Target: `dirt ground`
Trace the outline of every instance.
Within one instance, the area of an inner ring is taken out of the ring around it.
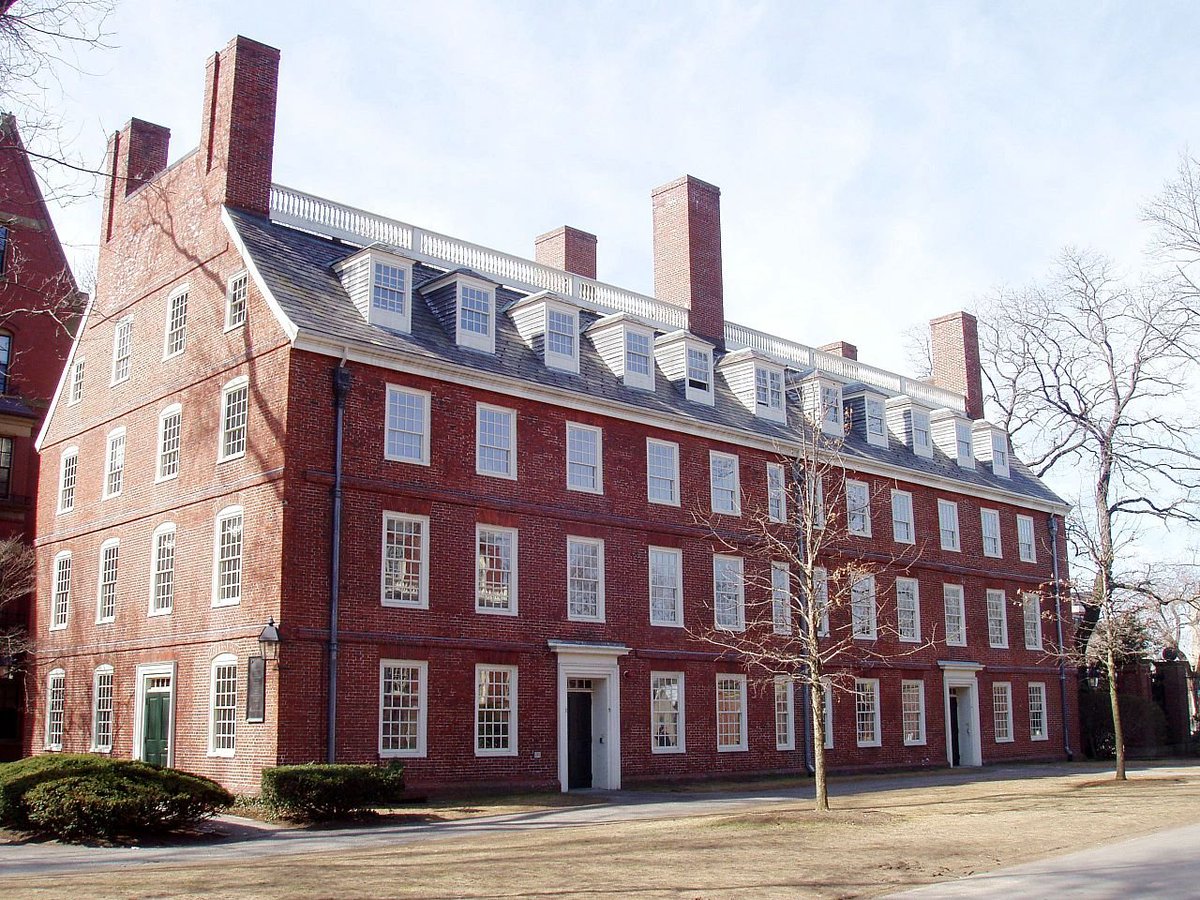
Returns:
[[[1200,768],[1184,775],[1148,771],[1119,784],[1098,773],[880,791],[833,798],[835,810],[825,816],[811,812],[806,801],[775,803],[761,810],[528,832],[510,831],[347,852],[317,853],[233,863],[222,861],[216,845],[206,865],[137,865],[117,871],[2,879],[6,897],[303,898],[593,898],[600,896],[659,898],[861,897],[996,868],[1200,820]]]

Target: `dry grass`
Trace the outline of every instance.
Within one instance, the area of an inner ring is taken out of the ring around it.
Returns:
[[[1200,770],[1180,776],[1150,772],[1121,785],[1089,774],[886,791],[835,798],[835,811],[820,817],[801,802],[763,804],[732,813],[417,842],[390,847],[234,862],[222,861],[216,846],[207,865],[174,866],[147,864],[110,872],[4,879],[7,896],[167,897],[178,898],[358,897],[436,898],[597,897],[677,898],[842,897],[869,896],[927,882],[983,871],[1089,845],[1200,820]]]

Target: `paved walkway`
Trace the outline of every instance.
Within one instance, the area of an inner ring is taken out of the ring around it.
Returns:
[[[89,871],[149,863],[213,864],[294,854],[401,845],[417,841],[463,837],[500,832],[577,827],[611,823],[723,813],[813,798],[811,781],[795,788],[766,787],[755,791],[698,793],[636,791],[595,793],[593,802],[526,812],[437,822],[327,828],[285,828],[233,816],[218,817],[210,825],[214,838],[173,846],[129,847],[83,847],[47,842],[0,846],[0,873],[11,876]],[[836,796],[976,782],[1103,773],[1096,766],[1057,764],[946,770],[896,775],[834,779],[831,783],[831,794]],[[1154,768],[1157,774],[1196,772],[1190,767]]]

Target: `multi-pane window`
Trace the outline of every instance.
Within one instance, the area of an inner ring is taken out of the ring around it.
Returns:
[[[237,659],[231,655],[221,655],[213,661],[212,672],[210,737],[210,754],[218,756],[233,756],[235,751],[237,708]]]
[[[381,593],[381,603],[385,606],[428,608],[428,518],[385,512],[383,516],[383,559]]]
[[[627,375],[632,375],[642,380],[647,379],[652,375],[653,369],[651,346],[651,336],[646,333],[625,329],[625,371]]]
[[[871,525],[869,495],[869,489],[866,483],[847,479],[845,486],[847,509],[847,529],[851,535],[871,537]]]
[[[68,402],[69,405],[73,405],[81,401],[83,397],[85,368],[85,359],[78,359],[73,362]]]
[[[774,701],[776,744],[777,750],[786,751],[795,750],[794,695],[794,684],[793,679],[785,675],[777,675],[774,679]]]
[[[572,490],[596,493],[602,493],[602,431],[598,428],[568,422],[566,429],[567,453],[566,459],[567,479],[567,487]]]
[[[865,402],[866,420],[866,429],[869,437],[882,438],[886,436],[884,413],[884,405],[882,401],[868,398]]]
[[[1046,717],[1046,688],[1044,683],[1029,683],[1028,688],[1030,740],[1046,740],[1048,736]]]
[[[842,402],[842,395],[840,387],[836,385],[822,385],[820,389],[822,425],[824,431],[840,435],[844,433]]]
[[[930,455],[932,450],[929,414],[922,411],[912,410],[911,417],[914,451],[921,455]]]
[[[430,395],[426,392],[389,385],[387,389],[385,435],[385,459],[428,465],[429,461],[430,421]]]
[[[226,384],[222,392],[222,427],[219,460],[226,460],[244,455],[247,441],[248,402],[248,380],[244,377],[239,377]]]
[[[481,526],[477,526],[476,607],[477,612],[484,612],[517,615],[517,533],[515,529]]]
[[[901,682],[902,724],[905,745],[920,745],[926,743],[925,730],[924,680],[905,680]]]
[[[1002,556],[999,515],[998,511],[990,509],[981,509],[981,516],[982,538],[984,556],[998,558]]]
[[[745,618],[743,564],[742,558],[722,555],[713,555],[714,604],[714,619],[717,629],[739,631],[744,630]]]
[[[684,674],[679,672],[652,672],[651,677],[651,701],[652,753],[681,753],[685,751],[684,730]]]
[[[823,717],[824,727],[824,747],[831,750],[834,746],[833,721],[833,695],[832,686],[827,682],[822,685],[822,704],[824,713]]]
[[[0,498],[8,497],[11,489],[14,442],[12,437],[0,437]]]
[[[993,470],[995,474],[1008,477],[1009,469],[1008,439],[1006,435],[1000,432],[993,432],[991,437]]]
[[[961,585],[945,584],[943,589],[944,597],[946,640],[947,644],[961,646],[966,644],[966,632],[964,602],[964,591]]]
[[[958,512],[958,504],[952,501],[938,500],[938,508],[940,543],[941,549],[951,551],[960,551],[960,534]]]
[[[707,393],[711,391],[712,384],[711,361],[711,354],[706,350],[688,347],[686,367],[687,387],[693,390]]]
[[[647,484],[648,500],[653,503],[676,505],[680,504],[679,483],[679,466],[678,445],[674,443],[647,439]]]
[[[475,671],[476,681],[475,752],[477,756],[502,755],[517,755],[517,667],[477,665]]]
[[[880,746],[881,742],[879,691],[879,679],[855,679],[855,712],[857,745],[861,747]]]
[[[902,543],[911,544],[915,542],[914,514],[911,493],[892,489],[891,499],[894,541]]]
[[[109,433],[107,439],[104,489],[103,495],[105,499],[120,495],[123,485],[123,476],[125,457],[126,433],[124,428],[118,428]]]
[[[402,317],[407,316],[407,288],[408,272],[405,268],[374,261],[371,302],[374,309]]]
[[[111,752],[113,739],[113,717],[114,713],[113,692],[113,670],[111,666],[104,665],[97,668],[94,674],[93,689],[93,709],[92,750],[98,752]]]
[[[508,478],[516,478],[516,413],[512,410],[477,403],[477,470],[479,474]]]
[[[225,330],[230,330],[243,325],[247,318],[248,296],[248,273],[241,273],[230,280],[227,290],[226,303]]]
[[[381,660],[380,673],[380,714],[379,753],[381,757],[418,757],[426,755],[427,662],[422,661],[396,660]]]
[[[783,522],[787,520],[785,470],[781,464],[768,463],[766,467],[767,479],[768,513],[769,519],[774,522]]]
[[[10,366],[12,358],[12,336],[5,333],[0,333],[0,394],[8,393],[9,387]],[[0,275],[3,270],[3,258],[2,249],[0,249]]]
[[[1013,741],[1013,725],[1011,687],[1010,683],[1000,682],[995,682],[992,687],[993,712],[995,741],[999,743]]]
[[[50,630],[56,630],[65,628],[68,622],[70,598],[72,582],[72,554],[68,551],[62,551],[54,559],[54,574],[51,609]]]
[[[650,620],[651,625],[682,626],[682,554],[680,550],[660,547],[650,547],[648,552],[649,570]]]
[[[813,584],[815,596],[815,603],[814,612],[819,616],[818,629],[818,636],[827,636],[830,630],[829,621],[829,610],[828,577],[826,569],[816,566],[813,570]]]
[[[222,510],[218,515],[215,528],[215,561],[213,606],[237,605],[241,601],[243,545],[243,510],[239,505]]]
[[[604,621],[604,567],[603,540],[570,537],[567,541],[567,601],[569,619],[597,621]]]
[[[156,529],[152,538],[151,584],[150,615],[171,613],[173,607],[176,529],[174,524],[169,523]]]
[[[717,751],[743,751],[747,749],[746,704],[746,676],[719,674],[716,678]]]
[[[546,353],[572,361],[576,358],[576,315],[572,312],[566,312],[553,308],[547,308],[546,315]]]
[[[897,627],[899,641],[920,641],[920,623],[919,584],[917,579],[898,577],[895,583],[897,610]]]
[[[804,480],[804,499],[807,506],[806,521],[811,522],[812,528],[821,529],[825,527],[826,519],[824,493],[824,480],[822,475],[806,476]]]
[[[1017,523],[1019,558],[1025,562],[1036,562],[1036,549],[1034,537],[1034,523],[1032,517],[1018,515],[1016,519]]]
[[[851,586],[851,604],[852,634],[853,638],[872,639],[877,638],[877,611],[875,577],[869,575],[858,580]]]
[[[740,513],[739,461],[737,456],[710,450],[710,484],[711,506],[713,512],[736,515]]]
[[[756,366],[755,375],[756,407],[760,410],[764,410],[778,414],[784,410],[783,387],[783,375],[779,371]]]
[[[989,589],[986,592],[986,602],[989,642],[989,646],[995,648],[1006,648],[1008,644],[1006,598],[1003,590]]]
[[[180,405],[176,404],[163,410],[159,417],[158,440],[158,451],[156,465],[156,480],[164,480],[174,478],[179,474],[181,455],[182,410]]]
[[[97,602],[97,623],[112,622],[115,617],[119,556],[119,542],[114,539],[106,542],[101,546]]]
[[[168,307],[165,336],[164,359],[169,358],[183,352],[186,344],[187,311],[188,301],[188,290],[185,288],[172,294],[168,301]]]
[[[46,749],[58,751],[62,750],[65,718],[65,672],[59,668],[49,673],[47,685],[47,713],[45,743]]]
[[[60,461],[59,494],[58,512],[62,513],[74,510],[78,462],[78,448],[70,447],[63,451]]]
[[[1024,639],[1026,649],[1042,651],[1043,647],[1040,597],[1036,594],[1027,592],[1022,595]]]
[[[790,576],[789,565],[785,562],[772,562],[771,569],[772,618],[774,633],[784,635],[792,633],[792,610]]]
[[[466,284],[460,284],[458,289],[460,310],[459,324],[460,330],[481,335],[489,335],[491,331],[491,310],[492,296],[490,291]]]
[[[132,331],[133,323],[132,319],[125,318],[117,322],[114,327],[114,335],[112,381],[113,386],[129,378],[132,343]]]
[[[973,459],[972,432],[970,425],[964,422],[958,422],[955,427],[956,433],[956,445],[957,459],[960,465],[970,464]]]

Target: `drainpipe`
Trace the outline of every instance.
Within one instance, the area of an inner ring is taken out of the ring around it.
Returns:
[[[330,608],[330,632],[328,650],[327,762],[333,764],[336,760],[337,687],[338,675],[338,633],[340,574],[340,542],[342,507],[342,480],[344,417],[345,404],[352,382],[351,372],[346,366],[345,353],[339,365],[333,372],[333,388],[335,411],[335,452],[334,481],[332,493],[331,561]]]
[[[1063,726],[1063,748],[1068,761],[1072,761],[1074,756],[1070,743],[1068,692],[1066,670],[1064,639],[1061,610],[1060,574],[1058,551],[1058,518],[1051,514],[1049,521],[1052,551],[1053,583],[1052,589],[1054,597],[1057,635],[1059,649],[1059,664],[1060,696]]]

